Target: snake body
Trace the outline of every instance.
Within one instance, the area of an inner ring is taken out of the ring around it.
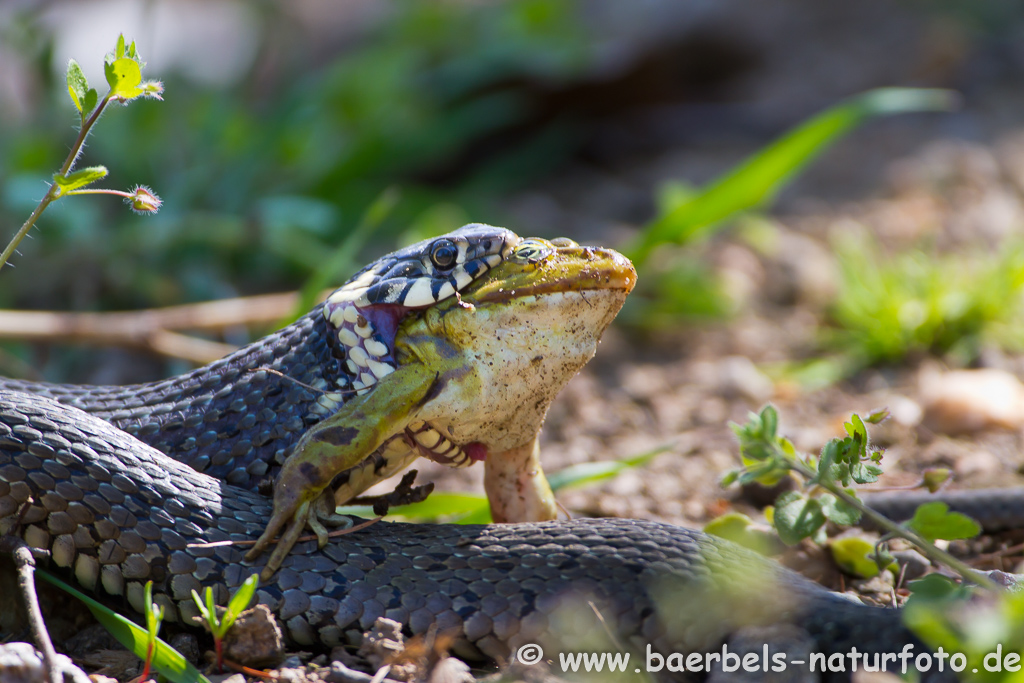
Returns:
[[[605,628],[592,617],[591,603],[623,644],[642,649],[646,643],[663,653],[717,648],[727,635],[745,626],[786,622],[802,627],[822,652],[843,652],[854,646],[863,652],[897,652],[907,643],[921,647],[899,622],[898,612],[854,604],[759,556],[696,531],[653,522],[603,519],[562,522],[475,526],[379,523],[335,540],[319,551],[313,541],[300,541],[275,577],[258,588],[258,600],[272,608],[294,643],[334,645],[353,641],[381,615],[400,621],[412,634],[425,633],[434,625],[457,635],[463,652],[505,659],[519,644],[544,643],[546,647],[572,647],[563,625],[574,622],[582,640]],[[224,541],[251,541],[261,533],[272,506],[266,498],[189,468],[95,417],[43,397],[0,390],[0,532],[15,530],[32,546],[50,550],[53,563],[86,588],[124,599],[137,610],[141,608],[144,582],[154,580],[156,598],[172,620],[189,619],[197,614],[189,592],[212,585],[219,603],[263,563],[243,564],[244,547],[196,545]],[[566,623],[563,613],[582,608],[591,616]]]
[[[0,380],[0,532],[17,532],[31,546],[50,550],[53,564],[87,589],[122,599],[140,611],[145,581],[154,580],[156,598],[173,621],[197,617],[190,591],[213,586],[218,603],[268,560],[244,561],[247,547],[227,544],[260,539],[277,507],[258,491],[297,460],[291,455],[305,435],[318,430],[332,441],[348,429],[331,421],[353,396],[372,401],[378,381],[404,372],[395,335],[403,318],[470,291],[481,306],[516,294],[473,285],[488,269],[519,262],[523,300],[564,290],[548,257],[564,246],[578,263],[563,272],[598,284],[619,266],[628,292],[636,275],[626,260],[564,242],[522,240],[507,230],[476,225],[418,244],[372,263],[300,321],[202,369],[160,382],[126,387],[83,387]],[[413,635],[437,628],[457,635],[462,654],[506,660],[521,645],[538,642],[556,650],[591,648],[609,633],[616,645],[665,653],[712,650],[743,628],[787,623],[800,628],[820,653],[899,652],[907,645],[925,649],[901,624],[897,612],[851,603],[757,555],[693,530],[637,520],[579,520],[484,526],[376,524],[318,547],[315,541],[299,541],[256,596],[273,610],[295,644],[332,646],[357,641],[379,616],[397,620]],[[396,431],[365,459],[334,477],[334,485],[353,495],[422,454],[454,466],[469,464],[482,447],[472,439],[456,444],[457,423],[433,425],[424,419],[395,425]],[[596,324],[583,317],[571,334],[589,335],[569,364],[544,366],[536,381],[559,386],[590,354],[598,336],[626,295],[621,292]],[[553,391],[546,385],[541,395],[507,394],[535,433]],[[503,304],[512,315],[495,324],[503,330],[534,323],[513,304]],[[445,321],[444,304],[423,315],[420,331]],[[421,339],[420,343],[449,354],[445,342]],[[553,350],[574,340],[547,337]],[[446,382],[468,375],[457,366]],[[598,296],[579,299],[595,309]],[[499,433],[515,422],[496,423]]]

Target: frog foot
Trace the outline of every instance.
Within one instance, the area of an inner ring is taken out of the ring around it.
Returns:
[[[328,490],[314,501],[310,509],[310,513],[306,523],[310,529],[317,537],[318,548],[322,548],[329,542],[329,533],[325,526],[333,527],[336,531],[350,528],[355,524],[350,516],[335,513],[336,504],[333,492]]]
[[[322,548],[330,540],[326,526],[338,528],[347,528],[353,525],[351,518],[334,512],[335,503],[333,493],[327,490],[314,500],[301,502],[294,506],[287,506],[276,508],[264,532],[246,555],[244,560],[253,561],[275,542],[275,537],[281,532],[274,549],[260,575],[262,581],[268,581],[280,567],[304,530],[308,527],[317,537],[318,547]]]

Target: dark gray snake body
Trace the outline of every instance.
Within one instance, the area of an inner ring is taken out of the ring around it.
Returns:
[[[591,610],[596,609],[620,642],[641,652],[647,644],[664,653],[715,648],[731,633],[747,625],[792,623],[806,631],[821,652],[898,652],[906,642],[924,650],[901,625],[897,612],[854,604],[754,554],[692,530],[653,522],[602,519],[528,524],[475,526],[380,523],[333,540],[321,552],[314,541],[300,542],[271,581],[260,586],[257,597],[274,611],[295,643],[331,645],[353,641],[381,615],[401,621],[411,633],[425,633],[434,625],[458,635],[463,651],[506,659],[516,646],[535,642],[551,648],[578,646],[564,631],[568,622],[585,637],[605,630]],[[242,564],[245,547],[196,545],[213,542],[253,540],[259,536],[272,509],[267,498],[198,472],[167,457],[99,419],[42,397],[0,390],[0,531],[16,530],[30,545],[51,550],[52,562],[86,588],[124,598],[135,610],[141,606],[144,581],[154,580],[157,599],[172,620],[195,615],[190,590],[213,586],[218,602],[261,566]]]
[[[196,616],[190,592],[211,585],[222,605],[231,590],[264,565],[242,563],[247,547],[208,543],[252,541],[261,535],[272,512],[272,501],[254,491],[271,480],[304,432],[353,394],[371,391],[376,380],[393,370],[394,324],[406,312],[454,295],[506,255],[520,238],[502,229],[473,225],[438,240],[421,243],[371,264],[314,311],[292,325],[204,368],[164,381],[126,387],[79,387],[0,380],[0,532],[16,531],[32,546],[50,550],[53,564],[87,589],[124,599],[138,611],[147,579],[172,620]],[[899,652],[906,643],[924,649],[901,624],[897,613],[852,603],[758,556],[690,529],[633,520],[579,520],[567,522],[485,526],[376,524],[318,548],[313,540],[298,543],[273,578],[259,588],[258,600],[272,608],[295,643],[332,645],[353,642],[382,615],[402,622],[410,633],[425,633],[434,627],[457,634],[463,650],[501,660],[525,643],[577,649],[608,629],[619,643],[641,652],[647,644],[664,653],[707,650],[746,626],[787,623],[801,627],[821,652]],[[389,465],[379,450],[372,467],[383,472]]]

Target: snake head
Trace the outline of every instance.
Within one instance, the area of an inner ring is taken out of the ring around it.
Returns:
[[[394,353],[395,336],[400,322],[409,312],[425,308],[454,297],[508,257],[521,239],[508,229],[479,224],[470,224],[443,236],[422,241],[383,257],[361,270],[344,285],[329,296],[323,307],[323,314],[331,330],[330,341],[343,361],[349,386],[341,387],[363,393],[397,368]]]

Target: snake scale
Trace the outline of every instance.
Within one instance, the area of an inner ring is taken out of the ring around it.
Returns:
[[[325,474],[339,503],[422,456],[453,466],[500,462],[503,455],[524,453],[537,474],[535,435],[552,396],[587,359],[636,278],[629,263],[613,252],[580,247],[567,240],[523,240],[505,229],[473,225],[372,262],[307,317],[215,363],[177,378],[131,387],[77,387],[0,381],[0,532],[16,531],[32,546],[50,550],[53,564],[85,587],[141,607],[144,582],[151,579],[170,619],[188,620],[197,615],[190,590],[213,585],[218,602],[268,560],[245,561],[246,547],[222,543],[258,540],[280,508],[265,495],[307,451],[311,433],[338,447],[338,416],[355,404],[367,406],[394,388],[402,418],[391,417],[363,454]],[[629,647],[669,653],[710,650],[744,627],[788,623],[802,628],[821,652],[898,652],[906,643],[925,649],[901,624],[896,612],[851,603],[752,553],[692,530],[636,520],[576,520],[481,526],[376,524],[325,544],[300,540],[260,585],[258,600],[273,610],[292,641],[300,645],[354,643],[381,615],[397,620],[415,635],[437,628],[457,635],[461,654],[505,660],[524,643],[578,649],[608,631]],[[515,356],[515,333],[545,296],[557,302],[552,321],[562,337],[531,329],[526,350]],[[460,382],[489,397],[486,379],[507,383],[489,402],[448,389]],[[460,356],[447,342],[460,336],[475,355]],[[516,393],[513,383],[534,378],[536,393]],[[488,348],[485,327],[510,335]],[[505,421],[480,421],[476,414],[499,413],[509,405]],[[406,379],[418,361],[423,365],[421,385]],[[467,361],[498,368],[478,372]]]

